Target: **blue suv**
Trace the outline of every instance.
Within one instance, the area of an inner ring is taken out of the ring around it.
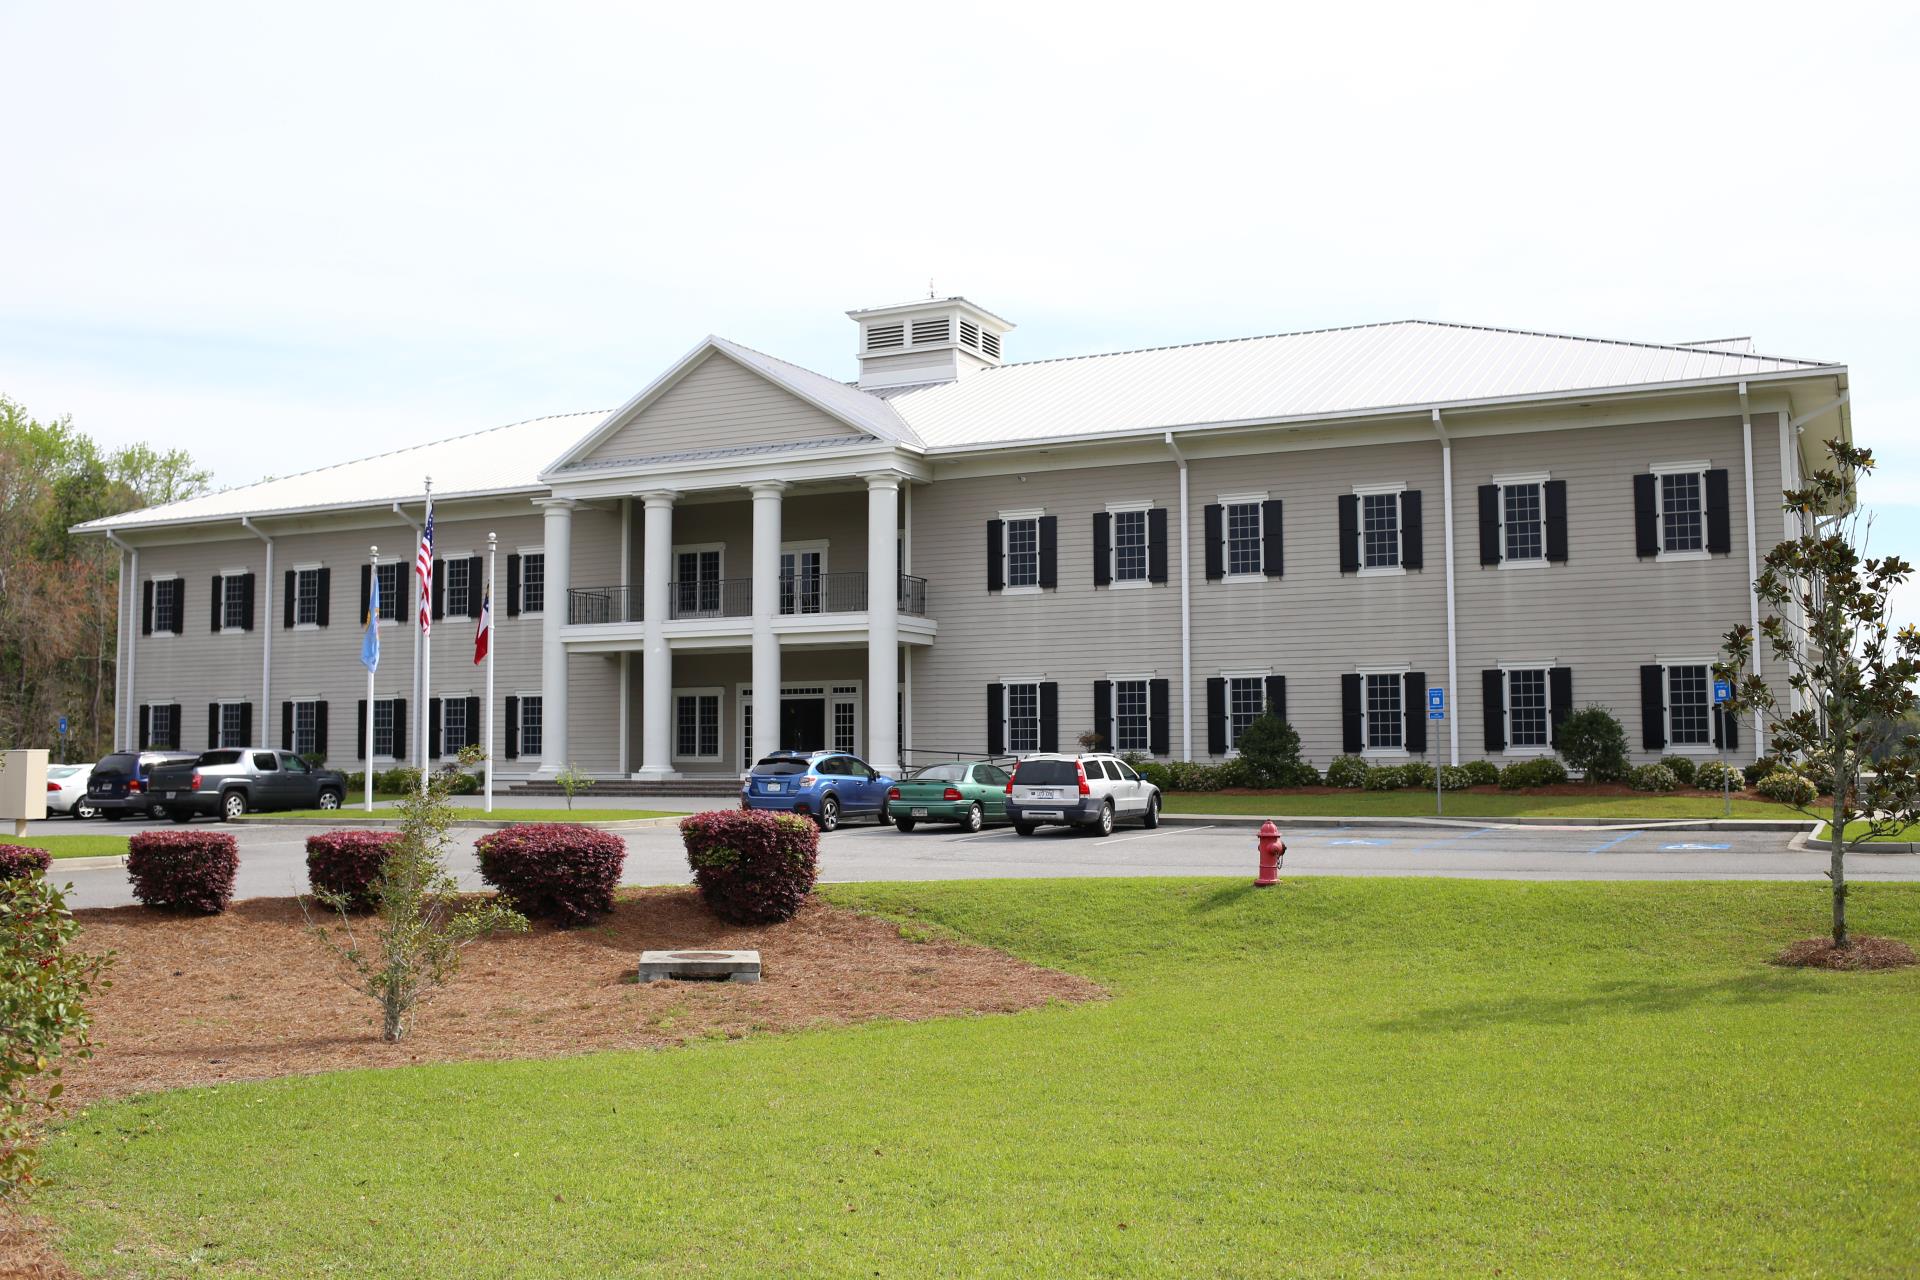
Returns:
[[[811,817],[823,832],[835,830],[844,819],[857,817],[886,822],[887,793],[896,780],[878,773],[859,758],[848,753],[777,751],[754,764],[742,787],[742,802],[745,809],[784,812]]]

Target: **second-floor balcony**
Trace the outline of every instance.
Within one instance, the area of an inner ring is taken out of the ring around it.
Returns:
[[[781,578],[778,611],[782,617],[865,613],[868,608],[868,573],[857,570],[814,574],[787,575]],[[706,619],[748,619],[752,613],[752,582],[750,578],[681,580],[668,583],[668,619],[672,621]],[[642,590],[638,584],[571,588],[568,593],[567,623],[572,627],[643,622]],[[927,585],[924,579],[899,574],[896,601],[900,616],[927,617]]]

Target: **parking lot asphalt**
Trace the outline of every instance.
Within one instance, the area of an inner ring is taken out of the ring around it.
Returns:
[[[1828,855],[1805,848],[1805,835],[1783,832],[1561,827],[1341,827],[1306,823],[1285,828],[1284,875],[1431,876],[1527,879],[1748,879],[1823,880]],[[973,835],[935,826],[901,834],[890,827],[852,826],[823,837],[820,873],[823,881],[1129,876],[1253,875],[1256,861],[1253,832],[1246,827],[1200,823],[1120,829],[1106,839],[1050,828],[1026,839],[1002,827]],[[232,826],[242,856],[235,892],[241,897],[286,896],[305,890],[304,839],[316,828]],[[665,825],[624,832],[628,850],[624,882],[639,885],[687,883],[690,879],[676,828]],[[55,862],[54,876],[74,885],[73,905],[84,907],[131,903],[124,867],[115,858]],[[1848,874],[1858,880],[1920,880],[1920,853],[1854,854]],[[456,828],[448,862],[463,887],[481,888],[472,842],[483,832]],[[43,834],[127,833],[151,824],[131,821],[113,825],[63,822],[33,825]]]

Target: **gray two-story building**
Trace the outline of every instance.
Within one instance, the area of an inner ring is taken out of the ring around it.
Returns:
[[[1006,361],[1013,325],[961,297],[855,311],[857,378],[846,382],[710,337],[619,409],[515,424],[89,523],[122,550],[117,731],[120,746],[278,744],[358,768],[371,730],[375,764],[443,759],[484,738],[501,778],[549,776],[570,765],[605,778],[725,777],[775,748],[853,750],[883,770],[942,757],[1104,747],[1168,758],[1221,758],[1269,704],[1295,725],[1308,756],[1502,760],[1551,751],[1556,723],[1576,705],[1612,708],[1641,755],[1763,751],[1762,725],[1724,722],[1712,706],[1710,666],[1729,627],[1754,621],[1757,560],[1794,527],[1780,500],[1851,426],[1844,364],[1755,355],[1746,341],[1661,345],[1411,321],[1025,363]],[[430,663],[422,664],[412,562],[430,476],[437,518]],[[369,590],[377,575],[384,656],[369,700],[360,654]],[[473,660],[475,619],[492,595],[494,703]],[[1428,718],[1431,687],[1447,690],[1446,719]]]

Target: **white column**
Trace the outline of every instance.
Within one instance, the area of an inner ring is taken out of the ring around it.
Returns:
[[[774,625],[779,610],[782,525],[782,495],[786,487],[781,481],[750,485],[753,512],[751,566],[752,645],[751,676],[754,709],[751,750],[755,761],[764,757],[779,747],[781,657]]]
[[[542,752],[538,773],[551,776],[564,770],[568,762],[568,664],[561,631],[566,620],[570,582],[571,519],[576,503],[566,499],[545,500],[543,547],[545,574],[542,626]]]
[[[899,580],[897,544],[899,476],[895,474],[867,475],[868,493],[868,674],[866,698],[868,721],[866,761],[882,774],[897,774],[899,765],[896,712],[898,685],[898,604]]]
[[[665,633],[669,610],[669,585],[672,573],[673,505],[677,495],[669,491],[643,494],[644,510],[642,578],[643,649],[642,668],[642,746],[639,778],[654,780],[669,778],[673,773],[671,758],[671,711],[672,659]]]

